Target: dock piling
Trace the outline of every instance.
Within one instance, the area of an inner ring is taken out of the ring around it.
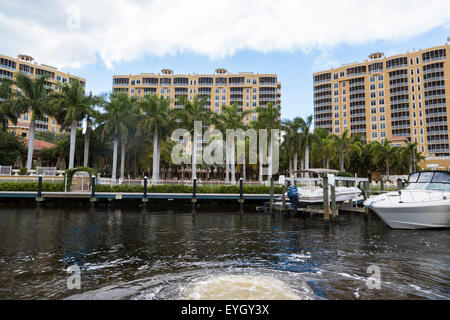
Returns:
[[[270,207],[269,207],[271,212],[272,212],[273,206],[274,189],[274,181],[272,176],[270,179]]]
[[[323,178],[323,210],[324,218],[325,220],[329,220],[329,207],[328,188],[328,178],[329,177],[325,176]]]
[[[285,197],[286,189],[286,184],[283,184],[282,187],[282,210],[285,211],[286,209],[286,201]]]
[[[332,217],[334,218],[338,216],[338,212],[336,206],[336,188],[334,184],[332,184],[331,187],[331,201]]]
[[[38,202],[42,201],[42,187],[43,179],[42,175],[39,175],[38,180],[38,189],[36,199],[37,203]]]
[[[240,190],[240,198],[239,196],[240,209],[241,213],[243,210],[243,205],[244,201],[243,190],[243,178],[241,177],[239,182]]]
[[[381,179],[380,184],[380,190],[383,191],[384,191],[384,181],[385,180]]]
[[[193,188],[192,201],[191,199],[192,203],[192,208],[194,212],[195,210],[197,200],[196,198],[197,184],[197,180],[195,177],[193,180]]]
[[[144,183],[143,197],[142,200],[143,203],[147,203],[148,201],[147,192],[148,178],[146,175],[144,178],[143,184]]]
[[[91,196],[90,201],[92,205],[96,200],[95,193],[96,182],[96,178],[93,174],[91,181]]]

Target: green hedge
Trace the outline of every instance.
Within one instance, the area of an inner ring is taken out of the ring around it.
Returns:
[[[4,183],[0,183],[0,191],[36,191],[37,193],[38,187],[38,183],[36,182],[2,182]],[[42,191],[63,192],[64,190],[64,184],[62,183],[49,183],[43,182],[42,187]]]
[[[183,185],[148,185],[148,193],[192,193],[194,187]],[[143,193],[143,186],[139,185],[117,185],[113,186],[105,185],[96,185],[96,192],[102,192]],[[38,182],[5,182],[0,184],[0,191],[38,191]],[[220,186],[197,186],[197,193],[239,194],[239,185],[227,186],[224,185]],[[259,185],[248,185],[243,188],[243,192],[246,194],[266,194],[270,193],[270,187]],[[43,182],[42,191],[55,191],[64,192],[64,183],[49,183]],[[282,194],[282,188],[278,186],[274,186],[274,194]]]
[[[184,185],[149,185],[147,191],[149,193],[193,193],[193,187]],[[143,186],[139,185],[117,185],[113,186],[105,185],[96,185],[96,192],[121,192],[126,193],[128,192],[143,193]],[[218,193],[223,194],[227,193],[231,194],[235,194],[239,193],[239,185],[227,186],[223,185],[221,186],[197,186],[197,193]],[[266,194],[270,193],[270,187],[264,186],[244,186],[243,192],[247,194]],[[283,189],[277,185],[274,189],[274,194],[281,194]]]

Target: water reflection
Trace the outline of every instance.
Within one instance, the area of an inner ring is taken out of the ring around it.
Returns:
[[[183,298],[184,289],[211,277],[236,275],[241,276],[269,277],[282,281],[293,290],[310,287],[315,298],[335,299],[410,298],[449,299],[450,231],[404,231],[388,229],[376,216],[352,215],[345,214],[328,223],[318,216],[295,217],[260,213],[206,213],[151,212],[147,206],[140,209],[91,208],[63,209],[38,207],[34,208],[0,208],[0,299],[18,298],[22,299],[82,297],[141,299],[145,298],[172,299]],[[66,288],[66,268],[74,263],[82,269],[82,293]],[[370,290],[365,286],[367,266],[375,264],[381,268],[382,290]]]

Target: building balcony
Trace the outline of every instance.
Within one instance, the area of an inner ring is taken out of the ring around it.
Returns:
[[[400,125],[392,125],[392,129],[401,129],[408,128],[408,130],[411,126],[410,124],[404,124]]]
[[[386,71],[394,70],[397,69],[406,68],[409,66],[406,64],[400,64],[402,65],[391,66],[386,68]]]
[[[437,140],[427,141],[427,144],[448,144],[449,140],[447,139],[441,139]]]
[[[330,96],[332,92],[331,89],[332,88],[322,88],[324,89],[320,89],[318,90],[314,89],[314,93],[317,93],[328,92]]]
[[[439,121],[430,121],[426,123],[426,126],[429,127],[441,125],[447,125],[447,121],[445,120],[441,120]]]
[[[446,95],[444,94],[440,94],[438,95],[429,95],[424,97],[425,100],[435,99],[442,98],[446,98]]]
[[[423,59],[422,63],[424,64],[426,63],[430,63],[436,61],[441,61],[446,60],[446,56],[443,56],[439,57],[431,58],[427,59]]]
[[[315,108],[316,107],[325,106],[329,105],[331,109],[332,102],[322,102],[320,103],[314,103]]]
[[[426,83],[433,81],[444,80],[444,76],[436,76],[434,77],[428,78],[426,79],[424,78],[423,82]]]
[[[332,112],[331,107],[329,110],[325,110],[315,111],[314,114],[317,115],[328,113],[331,114]]]
[[[424,88],[424,90],[425,92],[433,90],[441,89],[445,89],[445,86],[443,85],[437,85],[435,86],[429,86],[426,88]]]
[[[6,69],[13,71],[17,71],[15,70],[17,69],[10,66],[2,64],[0,64],[0,67]]]
[[[361,89],[360,90],[356,90],[348,92],[351,94],[356,94],[365,93],[365,90]]]
[[[442,130],[444,129],[440,130],[428,130],[428,126],[427,128],[427,136],[434,135],[448,134],[448,130]]]
[[[423,71],[424,76],[426,74],[432,73],[435,72],[445,71],[444,70],[443,66],[442,68],[440,67],[435,68],[426,70]]]
[[[393,104],[408,103],[409,103],[409,99],[402,99],[400,100],[391,100],[390,103]]]
[[[360,128],[357,128],[351,129],[351,132],[356,132],[354,133],[359,132],[366,132],[367,129],[364,127]]]
[[[395,117],[391,116],[391,120],[393,121],[406,120],[410,120],[410,116],[405,116]]]
[[[402,74],[400,75],[396,75],[388,78],[391,80],[404,79],[405,79],[407,80],[403,82],[409,83],[408,82],[408,74]]]
[[[129,83],[113,83],[113,87],[128,87],[129,85]]]
[[[443,116],[447,116],[447,112],[436,112],[434,113],[428,113],[424,115],[428,118],[431,117]]]
[[[404,87],[408,87],[409,83],[408,85],[408,82],[400,82],[402,83],[398,83],[390,85],[389,88],[393,89],[392,88]]]

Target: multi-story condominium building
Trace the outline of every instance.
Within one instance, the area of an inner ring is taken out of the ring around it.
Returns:
[[[86,84],[86,80],[80,77],[59,71],[55,68],[44,64],[39,64],[34,61],[32,57],[25,55],[20,55],[16,58],[0,55],[0,82],[3,79],[8,79],[13,80],[15,75],[19,72],[21,72],[31,77],[38,77],[43,75],[47,75],[46,87],[50,88],[54,90],[58,90],[58,82],[63,83],[70,82],[74,79],[79,80],[84,87]],[[30,126],[31,114],[26,112],[19,117],[17,125],[9,123],[8,128],[17,135],[27,138]],[[60,133],[64,131],[70,131],[70,129],[65,130],[57,123],[55,119],[49,116],[45,116],[41,119],[36,119],[36,131],[49,131],[57,133]],[[79,128],[83,127],[81,122],[77,124]]]
[[[383,53],[375,53],[370,55],[367,61],[345,65],[338,68],[319,72],[313,74],[314,90],[314,107],[315,127],[327,128],[330,133],[341,134],[346,130],[351,134],[357,133],[363,135],[367,141],[388,139],[396,144],[410,142],[417,142],[419,151],[423,153],[427,160],[421,166],[433,163],[446,168],[450,167],[450,150],[449,141],[450,107],[449,102],[450,83],[449,44],[442,46],[410,52],[386,58]]]
[[[113,91],[118,92],[123,91],[128,92],[130,96],[141,97],[146,94],[155,94],[170,99],[172,108],[180,108],[184,107],[179,103],[179,98],[183,96],[192,101],[195,95],[206,98],[212,112],[220,112],[221,105],[231,105],[236,103],[241,110],[254,110],[258,106],[265,106],[269,103],[276,105],[280,105],[281,89],[281,85],[277,80],[277,74],[258,74],[241,72],[237,74],[232,74],[224,69],[216,69],[214,74],[202,75],[197,74],[179,75],[174,74],[172,70],[164,69],[159,74],[148,73],[144,73],[137,75],[119,75],[113,76]],[[246,117],[245,122],[256,120],[256,111]]]

